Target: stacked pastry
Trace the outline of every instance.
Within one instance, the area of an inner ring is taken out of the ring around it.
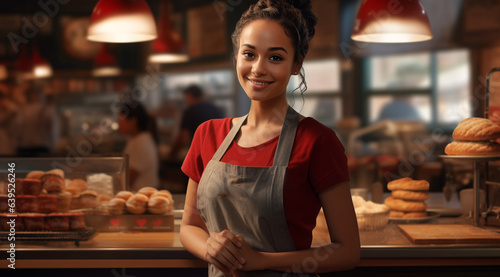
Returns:
[[[173,212],[173,204],[174,202],[171,193],[167,190],[158,190],[152,187],[143,187],[135,194],[129,191],[120,191],[107,203],[108,211],[111,214],[118,215],[127,212],[134,214],[144,214],[146,211],[152,214],[164,214]]]
[[[427,211],[426,213],[427,206],[425,202],[423,202],[429,198],[429,183],[425,180],[416,180],[406,177],[392,181],[387,184],[388,189],[391,191],[391,196],[385,199],[385,204],[391,209],[389,217],[400,218],[412,218],[427,217]]]
[[[457,125],[452,135],[455,140],[447,145],[444,152],[449,155],[500,155],[500,144],[496,142],[500,140],[500,125],[497,124],[486,118],[472,117],[464,120]]]

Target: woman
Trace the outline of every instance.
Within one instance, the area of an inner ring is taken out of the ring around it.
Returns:
[[[359,236],[349,189],[347,163],[343,148],[333,131],[311,118],[304,118],[287,105],[286,88],[291,74],[305,77],[300,72],[309,42],[313,35],[316,18],[311,11],[311,1],[295,1],[291,4],[284,0],[261,1],[249,8],[239,21],[233,34],[237,74],[240,83],[251,101],[249,114],[243,117],[211,120],[201,125],[197,130],[191,147],[182,168],[189,178],[180,236],[181,241],[186,249],[198,257],[208,262],[210,276],[223,276],[228,273],[237,276],[279,276],[306,273],[320,273],[354,268],[359,259]],[[322,206],[324,212],[332,243],[315,249],[310,247],[317,214]]]
[[[159,179],[158,175],[159,161],[157,148],[155,140],[154,126],[154,122],[140,103],[136,102],[124,104],[120,109],[119,122],[119,132],[128,135],[129,139],[124,150],[124,154],[129,154],[129,182],[131,191],[137,191],[141,188],[146,186],[153,187],[159,187]]]

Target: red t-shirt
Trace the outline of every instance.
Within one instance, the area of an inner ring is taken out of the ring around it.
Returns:
[[[316,218],[321,206],[318,196],[320,192],[336,184],[349,180],[347,161],[343,148],[334,131],[328,128],[312,118],[308,117],[299,122],[297,132],[285,177],[284,192],[284,205],[286,220],[295,246],[298,250],[310,248],[312,240],[312,232],[316,223]],[[210,120],[200,125],[195,134],[190,149],[182,166],[183,172],[195,182],[199,182],[204,169],[230,130],[232,118]],[[230,164],[244,166],[272,166],[273,160],[279,137],[277,136],[257,146],[251,147],[241,147],[233,141],[221,161]]]

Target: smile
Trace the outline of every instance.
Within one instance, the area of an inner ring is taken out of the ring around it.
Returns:
[[[249,81],[253,84],[257,86],[265,86],[270,84],[274,82],[266,82],[251,80],[249,78]]]

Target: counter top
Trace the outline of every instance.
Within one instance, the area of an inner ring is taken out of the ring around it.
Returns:
[[[128,267],[151,268],[206,267],[206,263],[196,258],[185,250],[180,242],[179,235],[179,228],[180,220],[176,219],[176,227],[174,232],[101,232],[88,241],[81,241],[78,247],[72,242],[38,242],[16,241],[16,268],[121,268]],[[453,265],[458,263],[462,265],[500,265],[500,244],[434,244],[414,245],[399,229],[397,224],[390,223],[384,228],[379,230],[359,232],[362,245],[360,266],[372,266]],[[319,224],[314,231],[313,246],[319,246],[330,242],[327,231]],[[0,245],[2,249],[0,268],[6,268],[9,263],[6,259],[7,242],[3,241]],[[438,218],[432,221],[436,223],[447,223],[456,222],[457,218]]]

